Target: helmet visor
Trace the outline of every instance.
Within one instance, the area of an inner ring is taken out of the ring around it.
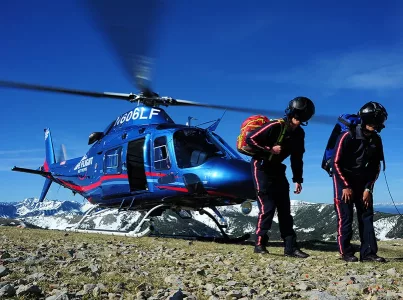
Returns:
[[[296,111],[293,115],[292,117],[301,122],[306,122],[311,119],[312,116],[313,115],[303,111]]]
[[[363,122],[364,124],[374,128],[375,130],[379,132],[383,129],[385,128],[384,122],[386,121],[386,116],[382,114],[379,115],[373,116],[372,116],[365,118],[363,118]]]

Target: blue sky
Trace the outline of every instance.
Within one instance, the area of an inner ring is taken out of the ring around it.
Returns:
[[[401,157],[403,126],[399,121],[403,82],[402,1],[338,1],[334,3],[319,1],[243,1],[170,1],[171,5],[165,16],[156,46],[156,66],[152,84],[160,94],[193,101],[231,105],[283,110],[290,99],[299,95],[307,96],[314,100],[318,114],[337,115],[344,112],[356,112],[363,103],[372,100],[381,102],[389,112],[387,127],[382,133],[384,142],[389,186],[396,202],[402,202],[403,164]],[[90,22],[87,13],[75,2],[25,1],[0,4],[0,79],[21,81],[97,91],[124,92],[137,92],[125,78],[108,47]],[[0,133],[0,201],[17,201],[31,196],[39,197],[43,182],[43,177],[9,171],[14,165],[31,168],[42,165],[44,158],[43,128],[50,126],[56,150],[62,143],[66,145],[68,158],[82,156],[88,149],[88,135],[94,131],[101,131],[120,114],[133,108],[128,102],[13,90],[0,89],[2,129]],[[311,123],[306,129],[306,147],[303,192],[297,196],[291,194],[291,198],[323,203],[332,203],[333,196],[331,180],[320,167],[323,150],[333,126]],[[166,110],[177,123],[184,123],[189,115],[197,118],[199,123],[220,117],[223,111],[198,108],[171,108]],[[217,132],[234,147],[240,124],[249,114],[227,112]],[[391,202],[382,173],[375,187],[375,202]],[[73,195],[66,189],[53,185],[47,197],[81,201],[82,197]]]

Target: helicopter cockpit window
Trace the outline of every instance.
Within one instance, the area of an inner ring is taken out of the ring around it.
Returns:
[[[167,140],[165,136],[157,137],[154,141],[154,166],[156,170],[165,170],[170,169],[170,165],[171,166],[167,148]]]
[[[121,147],[118,148],[110,150],[105,153],[104,168],[104,173],[107,174],[116,174],[121,172],[120,168],[121,164],[120,163],[120,159]]]
[[[194,167],[203,164],[207,160],[212,157],[217,156],[222,157],[226,154],[209,138],[204,130],[190,128],[176,131],[173,136],[175,152],[177,163],[179,168],[185,168]]]
[[[113,125],[114,125],[116,121],[115,120],[111,122],[105,129],[103,133],[104,133],[104,136],[106,136],[110,131],[113,127]]]

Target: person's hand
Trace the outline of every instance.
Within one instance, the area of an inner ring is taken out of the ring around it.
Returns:
[[[342,200],[346,203],[350,201],[352,197],[352,190],[350,188],[346,188],[342,190]]]
[[[363,194],[363,197],[364,207],[367,208],[369,207],[371,202],[372,202],[372,193],[370,191],[366,190],[365,190]]]
[[[302,190],[302,184],[300,183],[295,183],[295,188],[294,193],[296,194],[300,194]]]
[[[277,146],[272,147],[270,150],[271,153],[275,154],[279,154],[281,151],[281,146],[279,145],[275,145]]]

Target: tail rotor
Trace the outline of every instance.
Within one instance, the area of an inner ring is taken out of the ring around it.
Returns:
[[[64,144],[61,144],[61,149],[60,147],[59,153],[57,159],[57,161],[58,163],[63,162],[67,160],[66,148]]]

